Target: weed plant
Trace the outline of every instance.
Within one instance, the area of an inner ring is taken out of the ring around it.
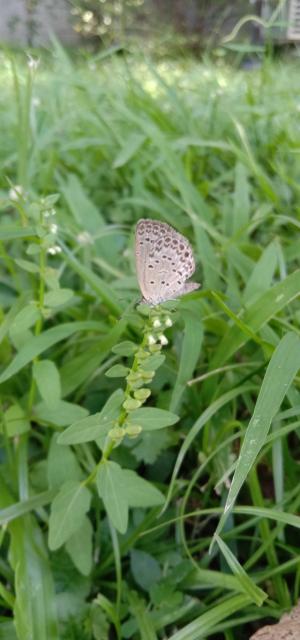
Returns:
[[[0,638],[7,640],[98,640],[112,639],[243,640],[266,621],[275,622],[299,597],[299,413],[300,323],[299,218],[299,71],[294,63],[264,60],[260,69],[250,73],[194,61],[152,63],[143,58],[104,54],[74,62],[56,45],[37,67],[35,60],[2,53],[0,111],[1,210],[0,343],[1,361],[1,535]],[[134,227],[140,217],[164,219],[191,240],[203,289],[153,310],[136,304],[139,298],[134,262]]]

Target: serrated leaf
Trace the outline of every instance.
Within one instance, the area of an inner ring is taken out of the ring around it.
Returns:
[[[142,432],[137,441],[137,443],[134,447],[132,451],[133,455],[139,462],[143,462],[149,465],[154,463],[157,459],[163,450],[167,449],[171,444],[170,436],[168,431],[161,430],[156,433],[154,438],[151,432]]]
[[[142,426],[143,430],[147,431],[151,431],[164,428],[174,424],[179,420],[178,416],[168,411],[157,408],[148,407],[134,410],[130,413],[129,424],[137,424]]]
[[[90,491],[81,483],[74,481],[69,481],[61,487],[61,489],[53,501],[49,521],[49,549],[56,550],[68,540],[82,524],[84,517],[90,506],[91,496]]]
[[[103,407],[102,411],[74,423],[60,435],[58,440],[59,444],[74,444],[91,441],[96,439],[103,435],[106,435],[112,427],[113,423],[118,417],[120,408],[124,398],[124,392],[119,389],[114,392]]]
[[[58,288],[53,290],[46,293],[44,297],[44,302],[45,306],[52,308],[63,305],[67,302],[73,297],[74,293],[72,289],[66,289]]]
[[[81,525],[73,535],[69,539],[66,543],[66,549],[78,571],[84,575],[89,575],[92,568],[92,541],[93,529],[89,518],[85,516]]]
[[[115,528],[121,533],[126,533],[128,522],[128,503],[122,492],[122,469],[116,462],[106,461],[100,465],[97,476],[97,485],[99,496],[102,498],[107,514]]]
[[[122,365],[117,364],[108,369],[105,374],[108,378],[114,378],[123,377],[127,376],[129,372],[128,368]]]
[[[59,402],[61,393],[60,378],[56,365],[51,360],[43,360],[34,362],[33,367],[33,375],[40,394],[45,403],[50,409],[54,409]]]

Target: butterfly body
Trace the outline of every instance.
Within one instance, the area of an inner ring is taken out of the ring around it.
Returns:
[[[174,299],[198,288],[200,284],[186,281],[195,272],[195,263],[191,247],[187,239],[166,223],[155,220],[140,219],[136,228],[136,241],[135,246],[137,275],[144,302],[152,306],[159,304],[168,300]]]

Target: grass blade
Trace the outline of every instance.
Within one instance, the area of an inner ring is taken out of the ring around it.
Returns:
[[[239,492],[258,454],[265,443],[271,423],[277,413],[286,394],[300,366],[300,341],[297,335],[289,332],[281,341],[276,349],[268,366],[260,391],[254,411],[245,435],[237,465],[226,502],[225,508],[216,531],[218,535],[222,530]]]

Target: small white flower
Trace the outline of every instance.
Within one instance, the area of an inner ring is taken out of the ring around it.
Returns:
[[[81,231],[77,236],[77,241],[80,245],[85,246],[93,244],[93,239],[91,235],[88,231]]]
[[[47,218],[53,216],[57,215],[56,214],[56,210],[53,208],[44,212],[44,217]],[[43,205],[43,201],[41,201],[42,203]]]
[[[33,97],[32,100],[32,106],[35,108],[39,107],[41,103],[40,98],[36,97]]]
[[[162,346],[164,346],[168,344],[168,340],[164,334],[160,334],[159,336],[159,340]]]
[[[156,317],[153,322],[153,327],[156,328],[160,328],[161,326],[161,322],[159,318],[157,317]]]
[[[35,71],[36,71],[39,65],[40,61],[39,59],[35,58],[33,58],[29,53],[28,56],[28,66],[30,70]]]
[[[50,231],[52,234],[56,234],[58,230],[58,225],[55,223],[51,223],[50,226]]]
[[[62,250],[60,246],[56,245],[53,245],[47,249],[47,253],[50,255],[56,255],[60,253],[61,253]]]
[[[19,199],[19,197],[24,195],[24,191],[21,185],[16,185],[10,189],[9,192],[9,198],[14,201],[20,200]]]
[[[174,324],[173,323],[170,317],[168,316],[165,320],[165,325],[166,327],[170,327]]]
[[[148,336],[148,345],[151,346],[155,344],[156,344],[156,342],[155,337],[151,334],[149,335]]]

